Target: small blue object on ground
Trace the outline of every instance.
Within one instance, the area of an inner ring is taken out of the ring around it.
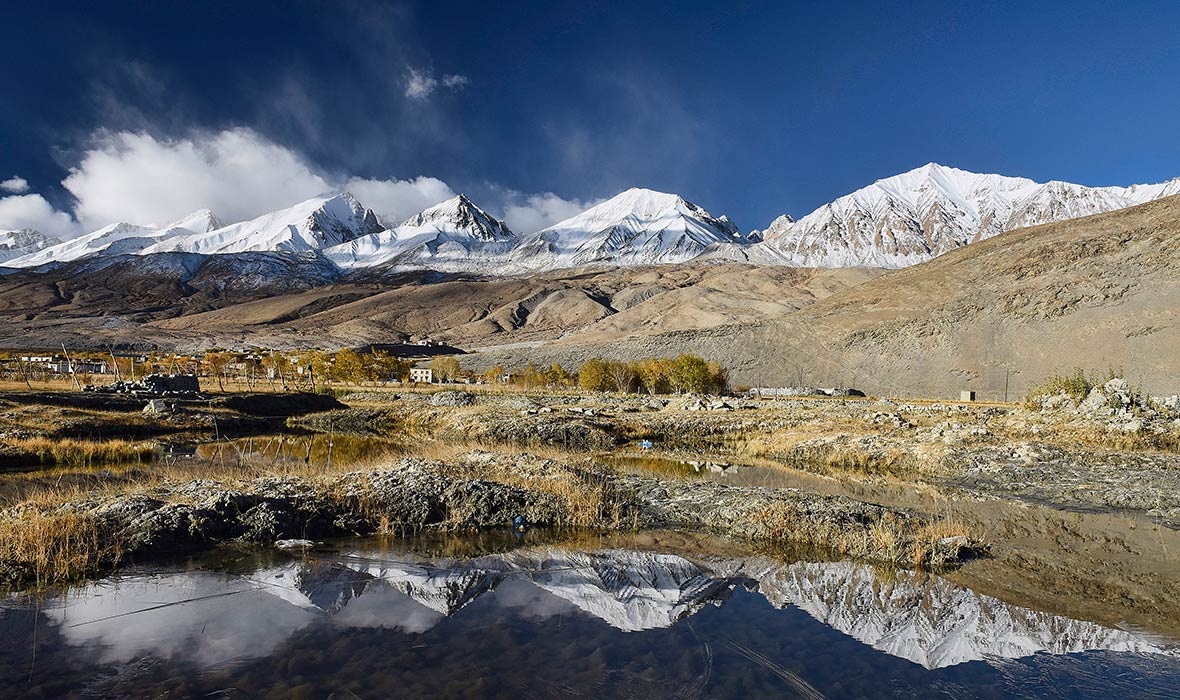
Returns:
[[[519,515],[514,517],[512,523],[515,530],[522,532],[528,529],[529,526],[527,520],[523,516]]]
[[[637,442],[637,446],[642,449],[651,449],[653,446],[653,442],[649,440],[641,440]]]

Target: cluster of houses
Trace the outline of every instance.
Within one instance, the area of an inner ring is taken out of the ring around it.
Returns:
[[[108,374],[113,372],[111,363],[106,360],[88,357],[76,358],[69,358],[64,355],[23,355],[18,358],[6,360],[5,364],[21,363],[25,367],[42,373],[66,375],[71,374]]]
[[[209,355],[169,355],[164,360],[145,354],[75,351],[66,351],[62,353],[26,354],[13,353],[0,355],[0,372],[16,376],[37,377],[93,375],[126,375],[130,378],[153,371],[190,373],[240,377],[280,379],[283,372],[299,377],[313,372],[306,353],[261,353],[257,351],[225,353],[214,363]],[[410,343],[376,344],[355,349],[358,353],[367,354],[377,351],[416,363],[410,370],[409,381],[420,384],[431,384],[442,381],[433,368],[426,366],[425,362],[439,355],[463,354],[461,350],[429,340],[418,340]],[[452,379],[453,382],[467,383],[474,380],[465,376]],[[276,359],[286,370],[276,366]]]

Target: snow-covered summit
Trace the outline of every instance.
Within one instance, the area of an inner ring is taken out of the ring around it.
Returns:
[[[315,251],[379,231],[383,228],[372,211],[365,208],[349,193],[339,193],[312,198],[288,208],[268,213],[254,219],[198,233],[170,237],[142,250],[142,254],[165,252],[190,252],[208,254],[234,253],[252,251],[295,252]]]
[[[326,249],[323,254],[342,268],[355,268],[382,265],[436,269],[450,271],[474,271],[494,263],[508,254],[517,237],[505,224],[474,204],[466,195],[461,194],[425,210],[395,228],[366,235]]]
[[[429,208],[406,221],[397,228],[409,237],[423,233],[436,232],[451,234],[458,234],[484,242],[511,240],[515,236],[503,222],[493,217],[477,206],[464,194],[459,195]]]
[[[222,227],[223,225],[211,209],[204,208],[190,214],[161,228],[162,232],[180,235],[192,233],[206,233]]]
[[[763,232],[765,252],[785,264],[824,267],[866,266],[901,267],[921,262],[953,249],[1017,228],[1116,210],[1180,192],[1180,178],[1154,185],[1135,185],[1128,187],[1090,187],[1057,181],[1042,184],[1026,178],[976,173],[931,163],[876,182],[821,207],[797,221],[788,216],[779,217]]]
[[[727,217],[714,217],[709,212],[677,195],[639,188],[632,188],[578,214],[541,231],[526,239],[513,254],[514,263],[526,269],[549,269],[603,264],[632,265],[674,263],[690,260],[713,248],[745,243],[736,226]]]
[[[60,243],[59,239],[47,236],[33,229],[25,228],[17,230],[0,232],[0,264],[5,264],[11,260],[34,253],[55,244]]]

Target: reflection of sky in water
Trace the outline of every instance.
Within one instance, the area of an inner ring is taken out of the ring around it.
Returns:
[[[145,653],[167,658],[183,655],[186,660],[203,666],[219,664],[232,659],[263,656],[271,653],[295,631],[316,620],[315,615],[258,590],[258,586],[247,580],[206,573],[195,573],[145,578],[136,578],[90,586],[71,593],[55,607],[43,610],[44,616],[58,627],[68,644],[98,648],[103,662],[126,661]]]
[[[299,678],[323,696],[342,688],[357,695],[430,697],[445,682],[454,687],[529,687],[600,695],[751,697],[819,692],[829,697],[888,694],[903,697],[1037,697],[1059,691],[1066,697],[1098,697],[1118,686],[1122,697],[1166,697],[1180,685],[1180,663],[1162,643],[1089,623],[1018,608],[939,579],[903,572],[882,580],[870,568],[845,562],[786,564],[762,557],[695,563],[680,557],[618,550],[587,552],[538,547],[464,562],[434,562],[386,551],[331,553],[318,561],[293,561],[235,575],[202,571],[135,576],[90,585],[44,602],[39,614],[10,600],[0,612],[0,687],[22,687],[50,697],[68,692],[140,694],[214,692],[229,686],[270,694]],[[31,655],[35,627],[38,653]]]

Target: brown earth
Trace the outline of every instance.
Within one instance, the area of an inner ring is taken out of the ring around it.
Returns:
[[[62,342],[78,347],[105,347],[109,344],[196,351],[211,346],[336,347],[428,337],[466,348],[549,342],[571,333],[606,340],[686,329],[696,330],[782,316],[881,274],[871,269],[825,270],[712,264],[590,271],[565,271],[524,278],[465,279],[411,273],[377,281],[347,278],[336,283],[289,291],[255,287],[232,295],[189,280],[184,282],[139,274],[129,265],[82,274],[69,267],[45,274],[21,273],[0,278],[0,347],[56,347]]]

